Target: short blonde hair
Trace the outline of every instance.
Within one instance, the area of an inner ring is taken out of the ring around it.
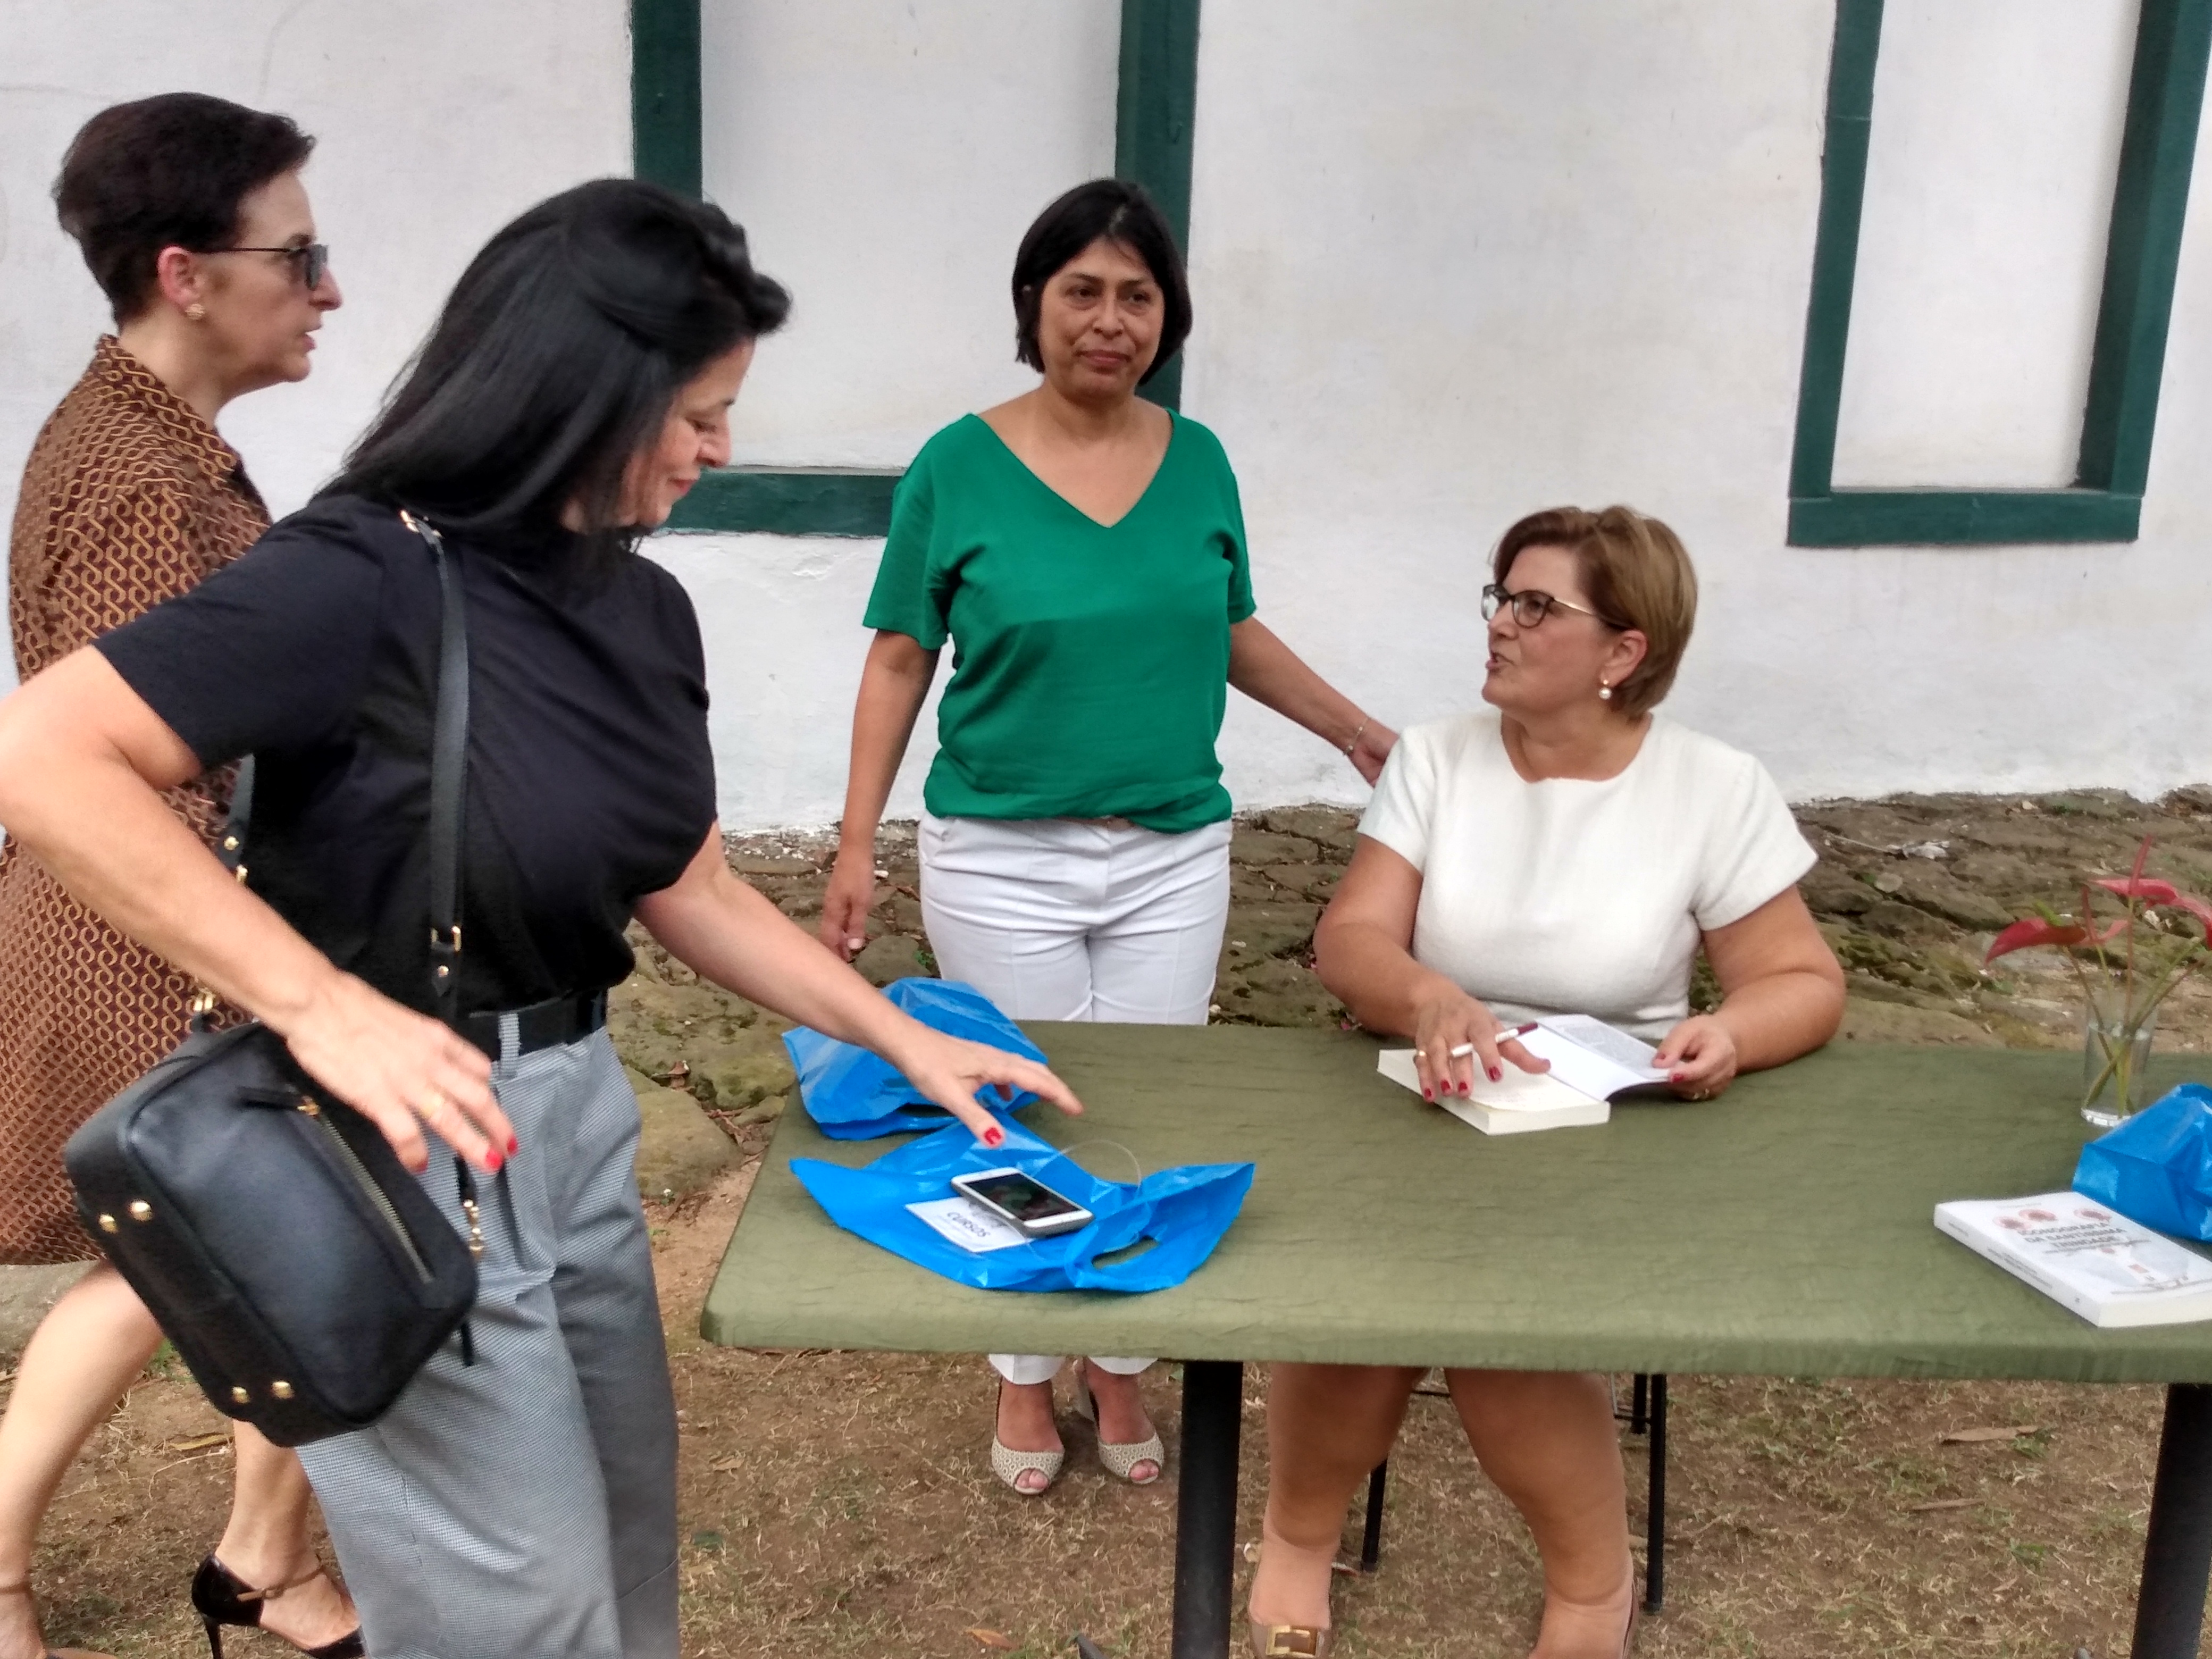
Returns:
[[[1679,538],[1665,523],[1617,504],[1595,512],[1569,506],[1531,513],[1511,526],[1499,541],[1492,560],[1493,580],[1503,586],[1518,554],[1534,546],[1559,547],[1574,556],[1590,606],[1608,626],[1639,630],[1647,639],[1647,653],[1633,672],[1613,688],[1613,706],[1632,718],[1655,708],[1668,693],[1692,632],[1698,591],[1694,568]]]

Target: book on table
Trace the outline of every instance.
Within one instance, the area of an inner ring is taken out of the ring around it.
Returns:
[[[2212,1261],[2076,1193],[2069,1191],[2010,1200],[1948,1201],[1936,1205],[1933,1217],[1937,1228],[2100,1328],[2130,1328],[2212,1319]]]
[[[1499,1080],[1492,1081],[1477,1066],[1469,1097],[1449,1097],[1436,1103],[1483,1133],[1498,1135],[1607,1122],[1613,1097],[1630,1090],[1665,1085],[1668,1073],[1653,1066],[1655,1048],[1589,1015],[1557,1015],[1544,1018],[1516,1039],[1533,1054],[1551,1063],[1547,1072],[1528,1073],[1508,1062]],[[1419,1094],[1420,1085],[1412,1048],[1381,1050],[1376,1065],[1381,1074]]]

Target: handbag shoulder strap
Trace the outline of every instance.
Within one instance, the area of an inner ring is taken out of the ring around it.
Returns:
[[[438,574],[441,599],[441,623],[434,721],[429,820],[432,991],[439,1017],[450,1025],[458,1025],[459,966],[462,946],[462,838],[467,734],[469,727],[469,660],[465,597],[456,555],[447,552],[439,532],[426,521],[402,509],[401,520],[427,543]]]

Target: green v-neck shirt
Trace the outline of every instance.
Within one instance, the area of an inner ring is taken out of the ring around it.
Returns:
[[[1044,484],[978,416],[969,415],[933,435],[896,487],[889,534],[865,620],[868,627],[908,634],[929,650],[953,642],[954,672],[939,708],[939,747],[924,797],[933,815],[1009,819],[1122,817],[1152,830],[1177,834],[1231,816],[1215,747],[1225,707],[1231,625],[1255,613],[1237,485],[1220,443],[1205,426],[1177,416],[1158,471],[1137,503],[1115,525],[1101,525]]]

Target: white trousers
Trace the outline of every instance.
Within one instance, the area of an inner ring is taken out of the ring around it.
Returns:
[[[1012,821],[924,816],[919,833],[923,920],[940,975],[973,985],[1013,1018],[1181,1024],[1206,1024],[1224,930],[1230,890],[1228,821],[1174,836],[1124,824],[1056,819]],[[1018,1384],[1048,1382],[1063,1362],[1056,1356],[993,1354],[990,1362],[1004,1378]],[[1150,1359],[1097,1357],[1102,1368],[1125,1375],[1142,1370]]]

